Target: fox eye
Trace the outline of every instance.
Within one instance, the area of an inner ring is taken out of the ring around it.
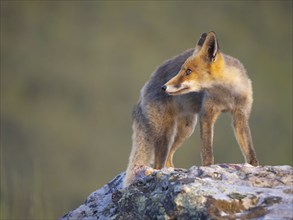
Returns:
[[[187,76],[191,74],[192,72],[192,70],[188,68],[185,73],[186,75]]]

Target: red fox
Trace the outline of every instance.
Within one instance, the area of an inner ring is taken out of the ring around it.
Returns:
[[[202,165],[207,166],[213,164],[214,160],[212,147],[213,139],[213,129],[217,118],[221,112],[229,112],[232,116],[235,135],[243,153],[246,162],[254,166],[259,165],[253,145],[248,121],[253,100],[251,81],[248,77],[242,64],[236,59],[230,56],[226,55],[220,51],[215,32],[208,33],[203,33],[194,49],[190,49],[171,59],[166,61],[154,71],[150,79],[144,86],[141,91],[141,95],[139,100],[133,111],[133,144],[125,179],[124,180],[124,186],[128,186],[134,181],[136,172],[136,167],[153,165],[154,169],[160,169],[164,167],[174,167],[173,160],[173,156],[175,152],[188,137],[193,133],[197,120],[199,114],[201,145],[201,153]]]

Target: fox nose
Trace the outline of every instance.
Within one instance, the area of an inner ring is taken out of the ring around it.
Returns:
[[[166,91],[167,87],[168,86],[164,85],[160,87],[162,88],[161,89],[164,91]]]

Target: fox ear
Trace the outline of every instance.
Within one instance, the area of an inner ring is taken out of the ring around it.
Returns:
[[[203,56],[204,57],[209,61],[207,62],[212,62],[214,61],[219,50],[218,42],[216,36],[215,32],[212,31],[207,34],[202,46],[200,50],[200,52]],[[201,41],[201,40],[202,39],[198,40]]]
[[[207,33],[203,33],[198,41],[193,54],[195,54],[200,50],[203,45],[207,35]]]
[[[200,47],[202,47],[207,36],[207,33],[203,33],[200,38],[198,42],[197,41],[197,46]]]

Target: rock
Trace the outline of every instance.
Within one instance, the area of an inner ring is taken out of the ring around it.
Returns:
[[[189,169],[181,169],[165,168],[161,170],[155,170],[145,167],[140,170],[137,176],[139,177],[135,183],[126,188],[121,187],[125,173],[120,174],[107,184],[98,190],[92,193],[82,205],[76,209],[69,212],[62,217],[61,220],[78,219],[170,219],[293,219],[293,168],[289,166],[264,166],[254,167],[248,164],[221,164],[204,167],[200,167],[194,166]]]

